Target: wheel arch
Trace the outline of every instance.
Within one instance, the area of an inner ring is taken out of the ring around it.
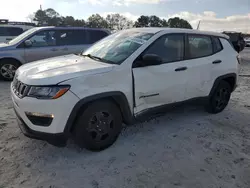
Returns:
[[[228,82],[230,85],[232,89],[232,91],[234,91],[236,87],[237,76],[236,73],[230,73],[228,74],[227,74],[220,76],[215,80],[212,88],[209,94],[209,96],[213,96],[212,95],[219,84],[222,80]]]
[[[77,102],[77,104],[76,104],[71,112],[65,127],[64,131],[66,134],[70,134],[71,133],[73,129],[78,116],[86,107],[88,105],[92,102],[99,100],[107,99],[113,101],[119,108],[122,115],[123,122],[126,124],[130,124],[134,122],[134,117],[130,109],[129,103],[124,93],[123,93],[119,91],[111,91],[113,92],[108,92],[97,94],[84,98]]]
[[[21,67],[22,63],[19,59],[12,57],[2,57],[4,58],[0,58],[0,62],[8,60],[11,61],[9,60],[17,62]]]

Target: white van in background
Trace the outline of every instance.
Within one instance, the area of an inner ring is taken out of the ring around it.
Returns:
[[[9,21],[4,19],[0,19],[0,43],[5,42],[7,42],[13,39],[17,36],[30,29],[36,26],[34,23],[24,22],[9,22]]]

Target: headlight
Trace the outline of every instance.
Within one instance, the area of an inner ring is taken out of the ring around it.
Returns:
[[[42,99],[56,99],[60,97],[66,93],[70,88],[70,86],[42,86],[40,87],[36,86],[32,86],[29,91],[27,95],[28,97],[32,97]]]

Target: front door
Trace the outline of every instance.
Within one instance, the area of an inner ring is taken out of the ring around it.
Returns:
[[[184,59],[184,38],[185,38],[183,34],[167,34],[159,38],[148,47],[138,58],[134,63],[133,68],[134,83],[135,97],[135,115],[141,112],[144,110],[163,105],[182,101],[185,99],[186,91],[186,84],[188,84],[186,66]],[[147,54],[155,54],[162,58],[163,63],[159,65],[149,66],[139,66],[138,59]]]
[[[38,60],[44,59],[61,55],[60,47],[57,45],[56,32],[55,30],[44,30],[46,31],[41,31],[37,33],[27,40],[30,40],[32,43],[32,45],[28,47],[25,48],[25,58],[26,62],[30,62]]]

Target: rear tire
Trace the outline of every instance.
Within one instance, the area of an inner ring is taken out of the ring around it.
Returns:
[[[120,111],[116,104],[108,100],[97,101],[92,103],[87,106],[83,112],[78,118],[75,127],[73,131],[75,141],[80,147],[85,148],[92,151],[100,151],[105,149],[111,146],[117,139],[122,129],[122,119]]]
[[[231,96],[232,89],[228,82],[224,81],[221,81],[213,93],[210,97],[209,99],[209,103],[206,108],[206,110],[210,113],[216,114],[222,112],[226,107],[227,106]]]
[[[11,60],[3,60],[1,61],[0,59],[0,79],[6,81],[12,81],[14,77],[16,71],[20,65],[18,61],[13,60],[9,59]]]

